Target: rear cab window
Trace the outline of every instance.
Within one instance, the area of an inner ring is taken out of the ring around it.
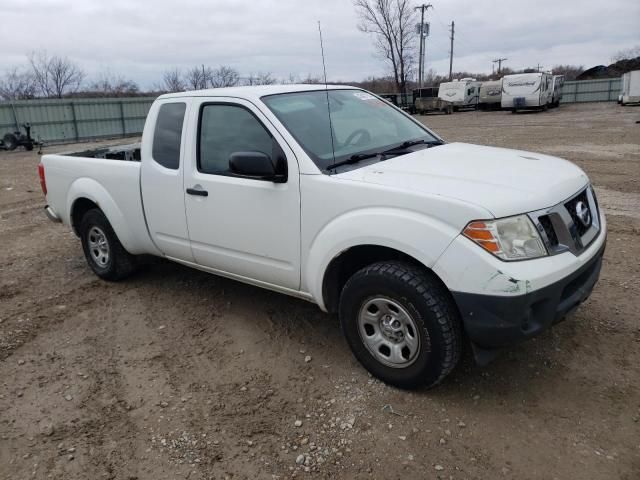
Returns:
[[[182,102],[176,102],[174,103],[165,103],[161,105],[157,116],[153,139],[152,156],[154,161],[166,168],[177,170],[179,167],[182,132],[183,128],[186,107],[186,103]]]

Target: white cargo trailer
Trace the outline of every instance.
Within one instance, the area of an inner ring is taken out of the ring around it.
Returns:
[[[623,74],[622,79],[622,96],[621,101],[622,105],[640,103],[640,69]]]
[[[503,109],[508,109],[514,112],[518,110],[533,109],[537,109],[546,110],[552,101],[552,75],[545,72],[531,73],[508,75],[503,78],[501,105]]]
[[[554,75],[552,81],[552,96],[551,107],[558,107],[562,98],[562,90],[564,83],[564,79],[565,81],[564,75]]]
[[[502,81],[501,79],[499,80],[482,82],[479,92],[479,97],[478,108],[483,110],[496,109],[501,109]]]
[[[438,97],[453,104],[453,109],[456,110],[463,108],[477,108],[479,96],[479,92],[481,83],[469,78],[465,78],[458,80],[454,80],[450,82],[445,82],[441,83],[438,92]]]

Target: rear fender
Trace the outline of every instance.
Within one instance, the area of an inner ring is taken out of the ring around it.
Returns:
[[[146,226],[143,216],[140,223],[132,224],[131,221],[135,220],[136,214],[135,210],[141,208],[141,206],[133,207],[131,212],[126,217],[111,195],[101,184],[94,180],[89,178],[84,177],[76,180],[72,183],[68,191],[66,204],[70,222],[72,217],[71,215],[74,204],[78,199],[85,198],[92,201],[97,205],[107,218],[118,238],[124,247],[129,253],[134,254],[150,253],[148,247],[148,242],[135,233],[136,228],[147,235]]]

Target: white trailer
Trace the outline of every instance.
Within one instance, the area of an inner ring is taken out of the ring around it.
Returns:
[[[534,109],[546,110],[552,101],[552,74],[544,72],[531,73],[508,75],[503,78],[501,105],[503,109],[508,109],[515,113],[517,110]]]
[[[564,75],[554,75],[552,79],[552,96],[551,107],[558,107],[562,98],[562,90],[564,83],[565,79]]]
[[[482,82],[479,92],[479,97],[478,108],[482,110],[497,109],[501,109],[502,82],[502,79],[499,80]]]
[[[640,69],[623,74],[622,79],[622,96],[621,101],[622,105],[640,103]]]
[[[479,92],[481,83],[469,78],[464,78],[459,80],[454,80],[450,82],[444,82],[440,84],[438,92],[438,97],[453,104],[454,111],[463,108],[477,108],[479,97]]]

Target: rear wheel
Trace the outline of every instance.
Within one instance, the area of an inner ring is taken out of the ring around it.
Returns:
[[[461,333],[459,315],[445,288],[426,271],[410,264],[398,262],[379,262],[361,269],[349,279],[341,294],[339,312],[341,325],[346,338],[355,356],[368,371],[385,382],[403,388],[412,388],[420,386],[432,387],[444,379],[453,369],[459,360],[461,347]]]
[[[3,142],[6,149],[10,151],[14,150],[17,146],[17,139],[15,135],[10,133],[7,133],[3,138]]]
[[[79,229],[84,253],[87,262],[96,275],[106,280],[115,281],[120,280],[130,275],[135,269],[135,257],[127,252],[120,242],[103,212],[98,209],[92,209],[87,212],[82,219]]]

